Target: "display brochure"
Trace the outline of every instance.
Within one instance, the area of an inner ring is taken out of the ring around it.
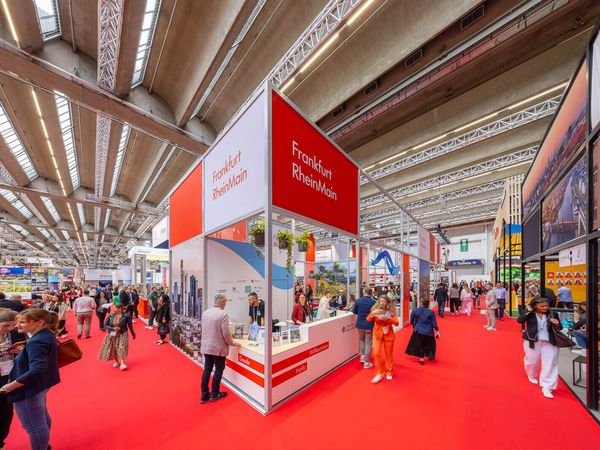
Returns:
[[[254,323],[249,326],[248,339],[250,341],[258,341],[259,328],[257,324]]]
[[[272,337],[273,345],[276,346],[280,346],[282,343],[282,339],[281,332],[274,332],[272,333]]]
[[[258,339],[259,344],[264,345],[265,343],[265,335],[266,331],[264,327],[258,327]]]
[[[290,336],[290,343],[292,343],[299,342],[301,339],[300,330],[298,325],[292,325],[289,330]]]
[[[233,338],[236,339],[243,339],[245,330],[245,324],[243,323],[230,323],[230,332]]]

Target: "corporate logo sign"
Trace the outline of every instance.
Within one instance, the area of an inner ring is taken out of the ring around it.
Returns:
[[[258,96],[253,102],[212,149],[205,159],[205,187],[204,191],[205,223],[205,230],[213,231],[232,221],[259,209],[264,207],[265,199],[265,155],[266,143],[264,130],[265,126],[265,94]]]
[[[277,93],[273,92],[272,103],[272,156],[273,204],[284,209],[335,227],[353,234],[358,234],[358,168],[326,138],[284,100]]]

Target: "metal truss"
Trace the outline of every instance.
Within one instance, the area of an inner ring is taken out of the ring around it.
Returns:
[[[337,140],[379,117],[420,92],[453,73],[465,65],[474,61],[515,36],[529,29],[532,25],[548,16],[569,2],[569,0],[529,0],[513,10],[506,16],[445,54],[439,59],[407,79],[378,99],[362,108],[357,112],[326,132],[335,140]]]
[[[94,193],[97,201],[104,196],[104,180],[106,169],[108,151],[111,127],[111,120],[107,117],[101,114],[97,114],[96,137],[95,173],[95,189]]]
[[[97,78],[97,84],[102,88],[112,92],[115,86],[119,53],[123,14],[123,0],[99,0],[99,28],[98,51]]]
[[[505,180],[499,180],[456,191],[425,199],[402,205],[408,210],[412,210],[437,205],[445,201],[455,200],[480,194],[503,189],[505,185]],[[375,220],[397,213],[401,210],[397,207],[394,207],[369,213],[361,216],[361,221],[365,221],[366,224],[371,223]]]
[[[372,178],[377,179],[385,177],[406,169],[487,139],[524,125],[528,124],[555,113],[563,95],[559,95],[507,116],[459,136],[455,137],[410,156],[372,171],[368,173]],[[361,177],[361,184],[365,184],[369,182],[365,177]]]
[[[398,199],[403,196],[414,194],[431,189],[438,188],[455,182],[466,181],[475,176],[483,175],[491,171],[503,168],[533,159],[539,146],[534,146],[517,152],[502,156],[453,172],[445,174],[435,178],[391,191],[390,193],[394,198]],[[366,208],[380,204],[386,201],[387,197],[381,194],[360,201],[360,208]]]
[[[362,0],[331,0],[319,14],[268,75],[268,79],[277,87],[283,84],[304,62],[329,36],[349,15]]]
[[[475,220],[479,219],[492,218],[497,215],[497,208],[492,208],[490,209],[482,210],[464,214],[456,216],[450,216],[445,219],[437,221],[432,221],[423,225],[426,227],[430,227],[439,225],[447,225],[463,223],[464,222],[469,223]]]

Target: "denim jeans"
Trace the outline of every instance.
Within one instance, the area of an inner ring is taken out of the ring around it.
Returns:
[[[445,307],[446,300],[438,300],[438,313],[439,317],[444,317]]]
[[[497,299],[499,307],[496,311],[495,316],[496,314],[496,318],[500,318],[498,319],[503,320],[506,303],[506,299]]]
[[[204,370],[201,385],[201,391],[204,396],[210,392],[208,387],[210,377],[214,367],[215,371],[213,378],[212,383],[211,395],[215,397],[219,394],[221,381],[226,362],[226,357],[208,354],[204,354]]]
[[[573,334],[576,340],[578,346],[582,348],[582,349],[586,349],[587,347],[587,336],[585,332],[579,331],[573,331]]]
[[[30,398],[15,402],[14,407],[16,413],[22,425],[29,437],[32,450],[47,450],[50,438],[51,421],[46,404],[46,395],[48,390],[45,390]]]

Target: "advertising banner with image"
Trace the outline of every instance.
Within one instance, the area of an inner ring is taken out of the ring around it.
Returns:
[[[239,117],[232,127],[225,132],[214,145],[204,160],[205,171],[204,186],[205,230],[209,232],[217,229],[226,224],[260,209],[265,206],[266,188],[265,163],[267,142],[265,132],[265,94],[261,93]]]
[[[345,231],[354,235],[358,234],[358,168],[353,162],[278,94],[273,91],[272,100],[272,165],[273,205]]]

